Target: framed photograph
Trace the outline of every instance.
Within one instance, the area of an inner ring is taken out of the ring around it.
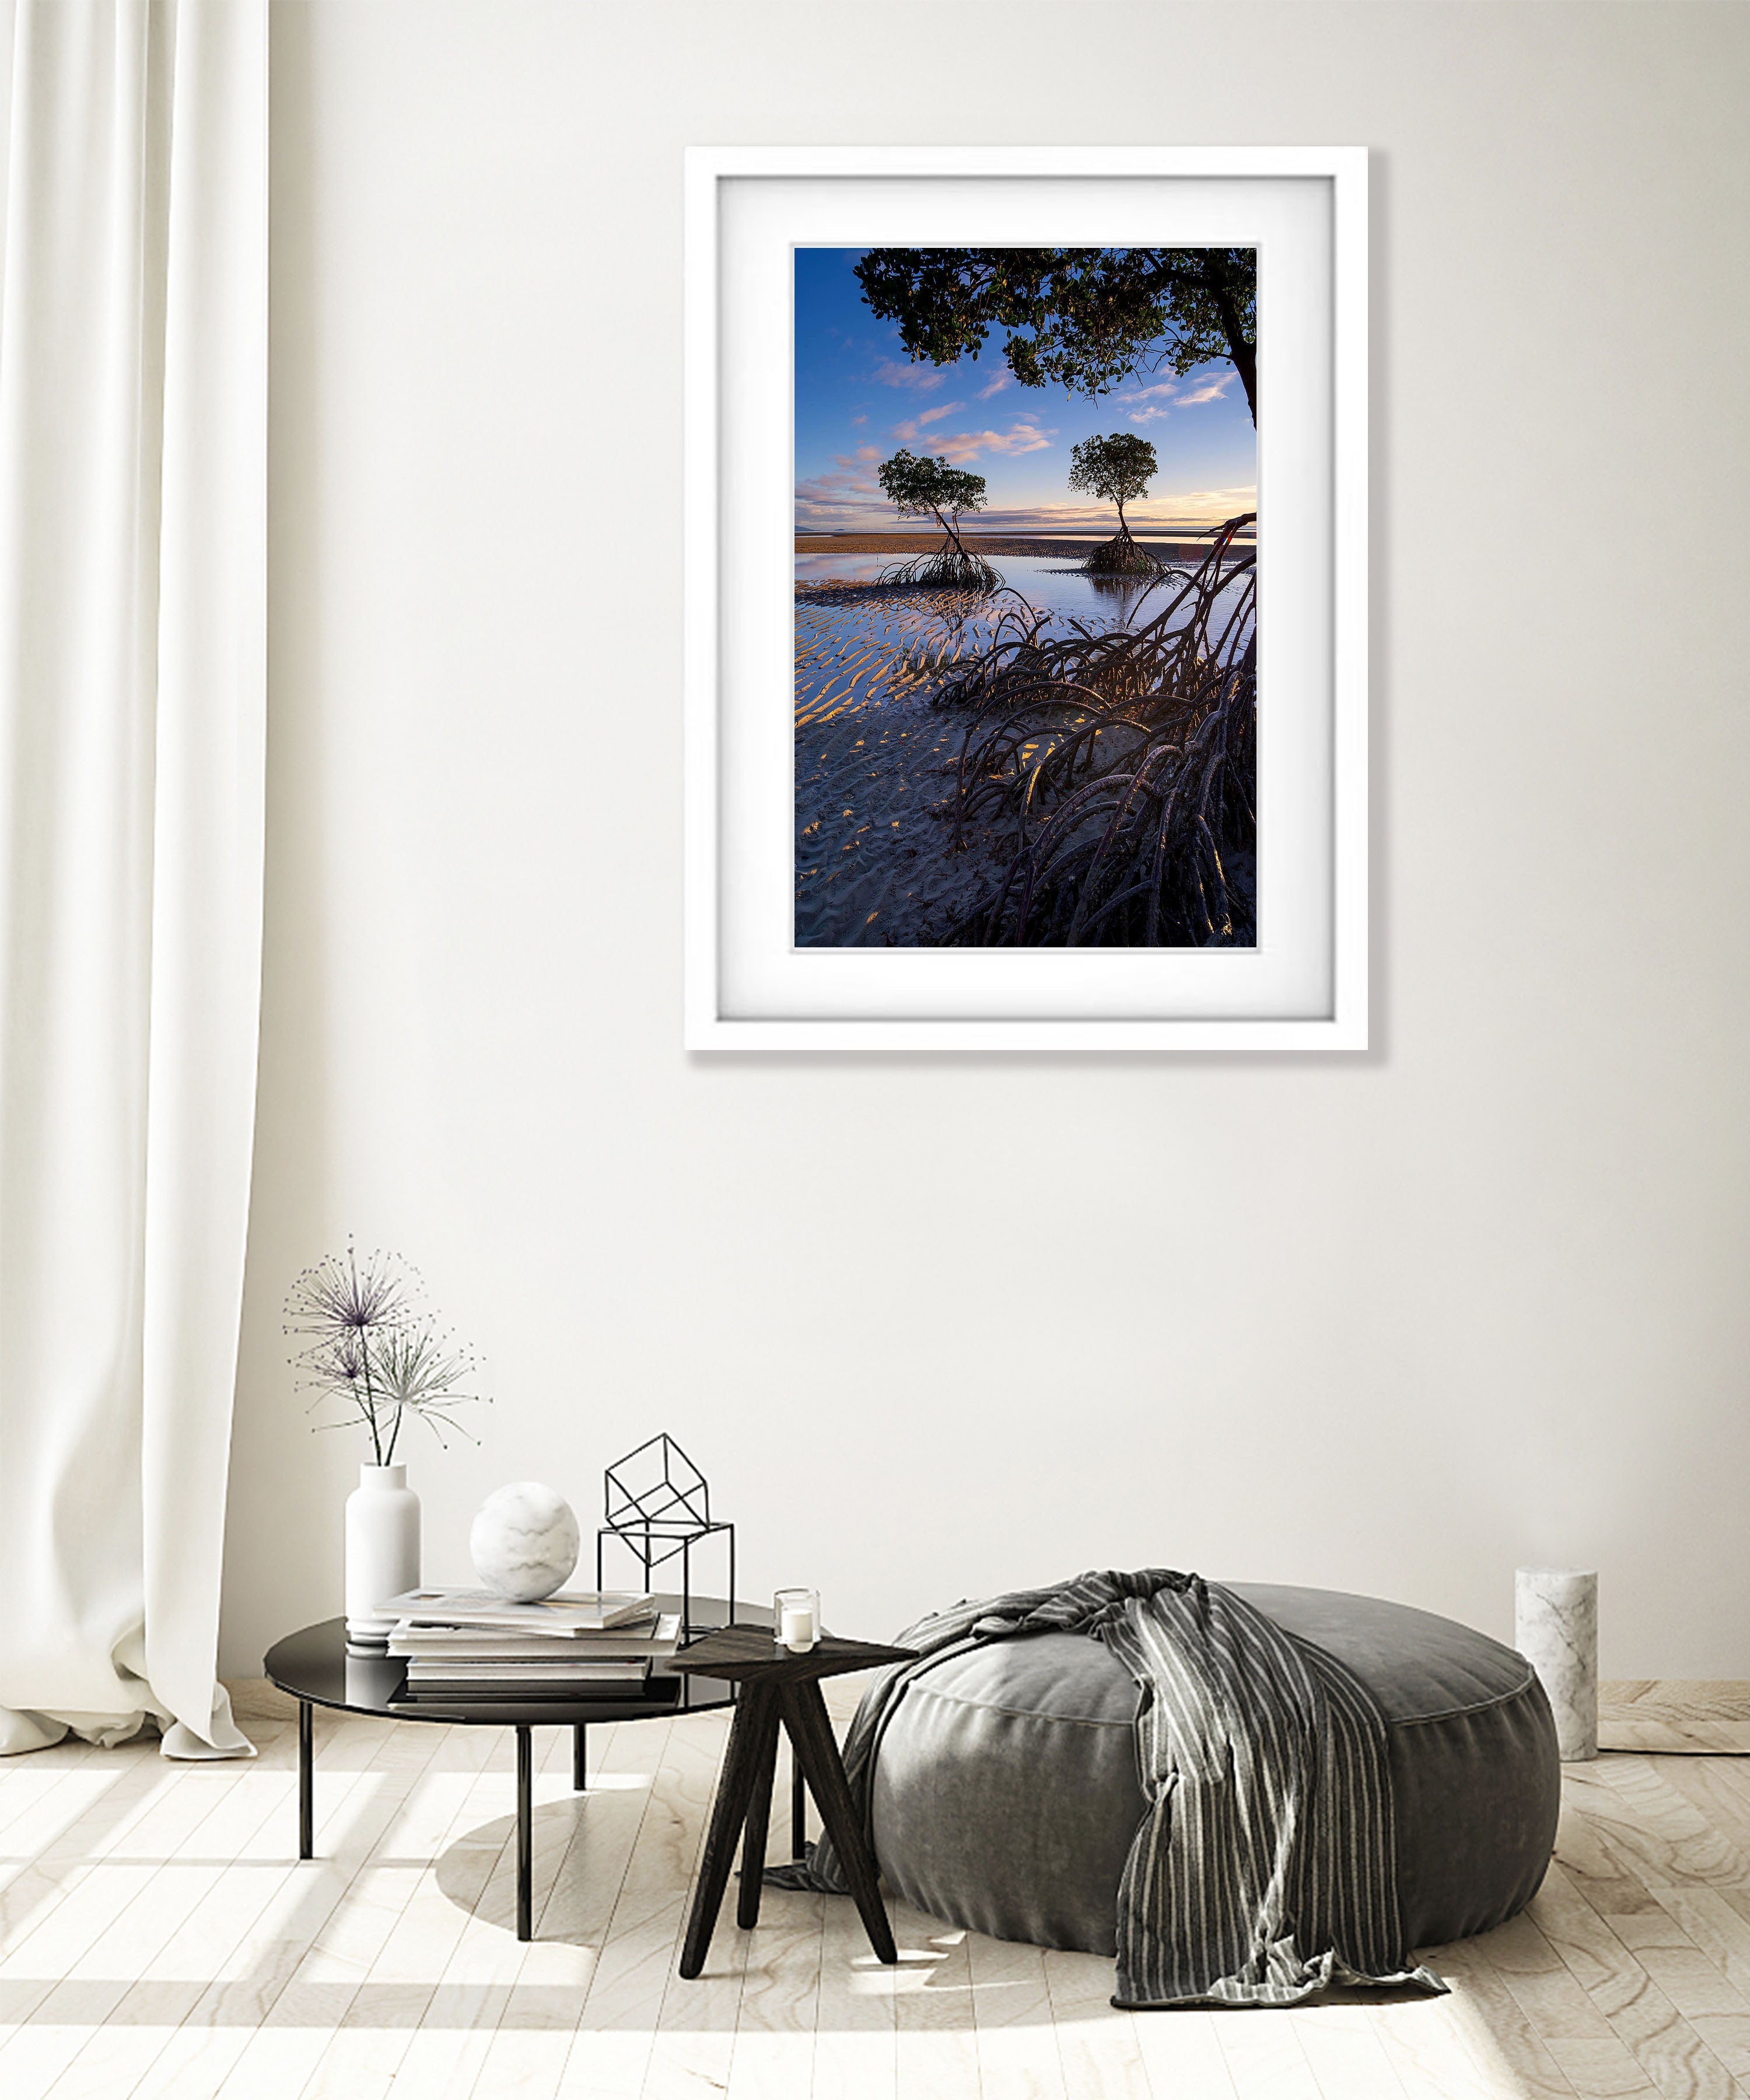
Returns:
[[[1367,1045],[1366,152],[1360,148],[935,149],[694,148],[686,196],[686,1047],[696,1050],[1360,1050]]]

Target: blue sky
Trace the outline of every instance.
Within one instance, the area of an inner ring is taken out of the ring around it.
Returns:
[[[1095,402],[1054,386],[1024,389],[1011,378],[994,331],[979,356],[942,368],[907,360],[894,324],[877,320],[864,304],[853,268],[864,250],[799,248],[796,253],[796,529],[818,532],[918,530],[879,495],[875,469],[901,447],[935,453],[986,478],[988,509],[976,516],[974,529],[1113,530],[1116,510],[1071,494],[1066,485],[1073,445],[1090,435],[1135,430],[1154,444],[1161,465],[1147,497],[1126,507],[1132,526],[1210,522],[1255,506],[1256,437],[1237,375],[1224,360],[1178,378],[1170,373],[1139,375]]]

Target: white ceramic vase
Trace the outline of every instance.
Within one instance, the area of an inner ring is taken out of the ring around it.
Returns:
[[[385,1600],[418,1586],[421,1577],[421,1507],[418,1496],[406,1485],[406,1464],[361,1464],[359,1485],[347,1498],[345,1520],[346,1638],[350,1645],[385,1646],[395,1621],[377,1608]]]

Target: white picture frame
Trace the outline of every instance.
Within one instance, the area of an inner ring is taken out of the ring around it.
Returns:
[[[692,148],[685,165],[685,1044],[690,1051],[1356,1052],[1368,1046],[1367,153],[1360,148]],[[798,242],[1090,240],[1219,240],[1259,246],[1259,940],[1254,950],[796,950],[782,886],[794,882],[786,748],[793,748],[791,679],[779,655],[793,599],[790,311],[784,262]],[[1291,401],[1280,376],[1304,375]]]

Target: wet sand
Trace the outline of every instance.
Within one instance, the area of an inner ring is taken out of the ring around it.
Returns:
[[[932,704],[961,659],[985,654],[997,637],[1003,600],[976,594],[871,585],[856,579],[834,579],[798,586],[796,602],[796,876],[794,938],[797,946],[934,946],[947,938],[970,907],[986,897],[1015,847],[1012,832],[981,822],[961,832],[956,825],[958,774],[969,717]],[[1041,745],[1028,743],[1021,756],[1030,758]]]
[[[798,592],[796,638],[796,942],[801,946],[932,945],[942,938],[988,876],[990,840],[981,837],[955,854],[951,814],[965,720],[930,707],[930,699],[962,655],[990,646],[989,620],[967,609],[980,602],[951,593],[879,591],[831,584]]]
[[[824,573],[799,579],[795,589],[795,942],[800,946],[935,946],[952,939],[972,910],[989,899],[1017,845],[1012,818],[959,825],[958,777],[972,715],[938,701],[959,663],[985,655],[997,640],[1016,638],[1022,599],[1059,633],[1065,624],[1085,634],[1128,627],[1148,585],[1087,577],[1079,567],[1089,542],[981,536],[980,548],[1034,559],[1007,571],[1008,589],[988,594],[878,582],[882,557],[935,549],[937,534],[799,535],[796,545]],[[1031,763],[1057,740],[1051,732],[1020,747],[1016,762]],[[836,554],[852,573],[833,572]],[[1165,554],[1173,542],[1147,542]]]

